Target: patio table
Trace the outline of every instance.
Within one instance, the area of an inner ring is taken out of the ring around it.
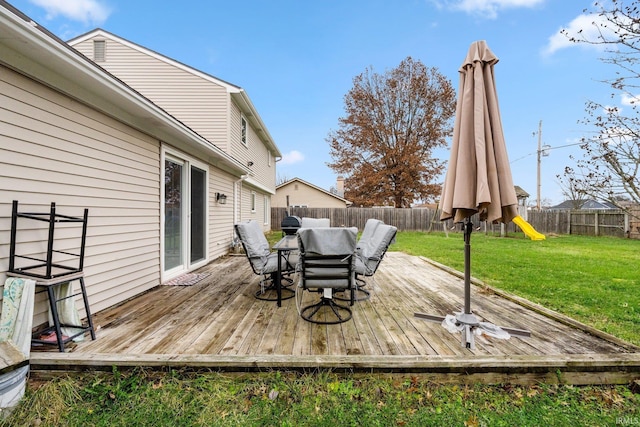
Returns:
[[[277,304],[279,308],[281,306],[282,296],[282,263],[283,257],[286,261],[286,257],[290,252],[298,249],[298,244],[297,235],[286,235],[272,247],[277,251],[278,255],[278,266],[275,279],[276,284],[277,300]]]

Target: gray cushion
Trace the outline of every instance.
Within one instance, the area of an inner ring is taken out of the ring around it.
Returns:
[[[254,269],[257,273],[262,274],[276,271],[277,267],[277,254],[271,255],[270,247],[268,242],[260,225],[254,220],[242,222],[235,225],[236,232],[243,244],[246,254]],[[271,270],[275,261],[275,269]]]
[[[302,217],[301,220],[301,228],[325,227],[330,227],[330,219],[328,218],[318,218]]]
[[[357,274],[369,276],[373,274],[377,269],[388,247],[391,243],[395,236],[397,231],[396,227],[385,224],[378,224],[375,229],[370,239],[362,245],[359,245],[355,268]]]
[[[299,247],[301,252],[299,270],[303,271],[301,279],[305,288],[347,288],[353,285],[355,271],[353,267],[355,262],[354,256],[357,236],[357,231],[355,227],[349,228],[333,227],[318,227],[314,228],[302,228],[298,230]],[[322,257],[334,257],[334,259]]]
[[[358,242],[356,253],[360,254],[362,252],[362,248],[368,246],[370,241],[374,234],[376,227],[381,224],[385,224],[380,220],[371,218],[366,221],[365,226]]]

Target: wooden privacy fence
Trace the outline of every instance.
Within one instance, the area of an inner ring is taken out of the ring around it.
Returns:
[[[640,239],[640,207],[635,207],[628,211],[618,210],[556,210],[528,211],[526,220],[538,231],[544,234],[573,234],[580,235],[626,237]],[[271,224],[273,230],[280,230],[280,225],[284,217],[288,215],[294,215],[300,217],[329,218],[333,226],[356,226],[359,230],[363,228],[367,219],[374,218],[381,220],[388,224],[396,226],[400,231],[441,231],[453,228],[452,221],[443,224],[439,219],[440,212],[434,209],[420,208],[413,209],[409,208],[353,208],[271,208]],[[488,224],[481,224],[476,217],[471,219],[484,231],[495,233],[508,233],[520,230],[512,222],[502,229],[500,225]]]
[[[532,211],[528,212],[528,222],[535,228],[542,233],[551,234],[568,234],[596,236],[631,237],[630,232],[631,217],[630,213],[622,210],[546,210],[542,211]]]
[[[399,230],[410,231],[417,231],[442,230],[442,224],[435,219],[436,211],[430,209],[390,208],[271,208],[271,221],[272,229],[279,230],[282,220],[288,214],[300,217],[329,218],[332,226],[347,226],[362,229],[369,218],[379,219],[388,224],[396,226]]]

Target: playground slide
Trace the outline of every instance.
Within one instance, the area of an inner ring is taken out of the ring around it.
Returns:
[[[532,240],[545,240],[546,236],[538,232],[526,221],[522,217],[518,215],[512,220],[515,224],[519,226],[526,236],[527,236]]]

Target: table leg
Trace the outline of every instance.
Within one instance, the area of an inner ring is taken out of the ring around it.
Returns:
[[[56,333],[57,342],[58,346],[60,352],[64,352],[64,344],[62,335],[61,326],[58,315],[57,306],[57,301],[53,291],[53,286],[46,286],[47,291],[52,315],[54,325],[54,329]]]
[[[282,252],[278,250],[277,252],[278,254],[278,266],[276,276],[275,278],[276,282],[275,287],[276,285],[277,301],[277,306],[281,308],[281,300],[282,294],[281,296],[282,290],[281,291],[282,271],[282,267],[281,262]]]

